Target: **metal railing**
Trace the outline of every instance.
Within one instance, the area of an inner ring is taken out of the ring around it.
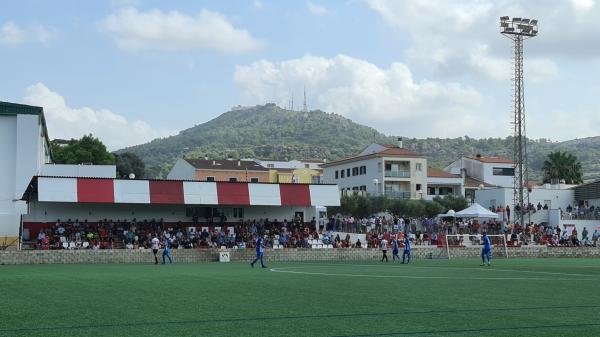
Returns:
[[[410,178],[410,171],[408,170],[385,170],[385,177],[389,177],[406,178]]]
[[[394,199],[410,199],[411,197],[411,192],[405,192],[389,191],[385,191],[384,194],[387,197]]]

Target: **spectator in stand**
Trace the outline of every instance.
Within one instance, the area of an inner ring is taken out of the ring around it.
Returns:
[[[592,237],[592,242],[593,246],[597,246],[597,242],[600,237],[600,232],[599,234],[598,229],[596,229],[593,234]]]

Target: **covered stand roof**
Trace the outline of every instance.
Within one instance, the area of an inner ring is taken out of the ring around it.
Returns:
[[[53,177],[37,176],[32,179],[22,199],[27,201],[77,203],[110,203],[196,205],[270,206],[340,206],[340,199],[337,185],[313,184],[285,184],[230,182],[214,182],[171,180],[138,180],[94,178]]]

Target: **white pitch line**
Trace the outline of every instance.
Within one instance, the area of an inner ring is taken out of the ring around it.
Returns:
[[[317,272],[296,271],[284,270],[282,269],[299,268],[303,267],[290,267],[288,268],[271,268],[270,272],[297,274],[309,275],[332,276],[359,277],[384,278],[393,278],[416,279],[443,279],[466,280],[523,280],[546,281],[596,281],[596,279],[584,279],[562,278],[550,278],[528,277],[461,277],[439,276],[423,276],[401,275],[376,275],[354,274],[325,273]]]
[[[474,267],[460,267],[426,266],[412,266],[408,268],[417,269],[415,268],[424,269],[437,269],[460,270],[470,270],[493,271],[507,272],[528,273],[536,274],[559,275],[565,276],[588,277],[596,277],[600,276],[600,275],[596,274],[586,274],[566,273],[556,272],[534,271],[527,270],[509,269],[505,269]],[[309,264],[315,266],[340,266],[363,267],[388,267],[388,265],[374,264],[369,265],[331,264],[320,264]],[[299,269],[306,268],[306,266],[296,266],[292,267],[275,268],[279,270],[290,269]]]

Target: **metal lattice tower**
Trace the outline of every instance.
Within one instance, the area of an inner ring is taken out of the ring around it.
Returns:
[[[511,39],[514,43],[514,61],[513,68],[514,104],[513,119],[512,123],[514,127],[514,147],[513,151],[514,169],[513,198],[513,218],[523,226],[525,225],[525,215],[523,212],[523,208],[529,205],[528,176],[527,144],[526,131],[524,97],[523,54],[523,40],[537,36],[538,30],[537,20],[532,20],[524,18],[513,18],[512,20],[507,16],[502,16],[500,20],[501,34]],[[517,209],[522,210],[517,213]]]

